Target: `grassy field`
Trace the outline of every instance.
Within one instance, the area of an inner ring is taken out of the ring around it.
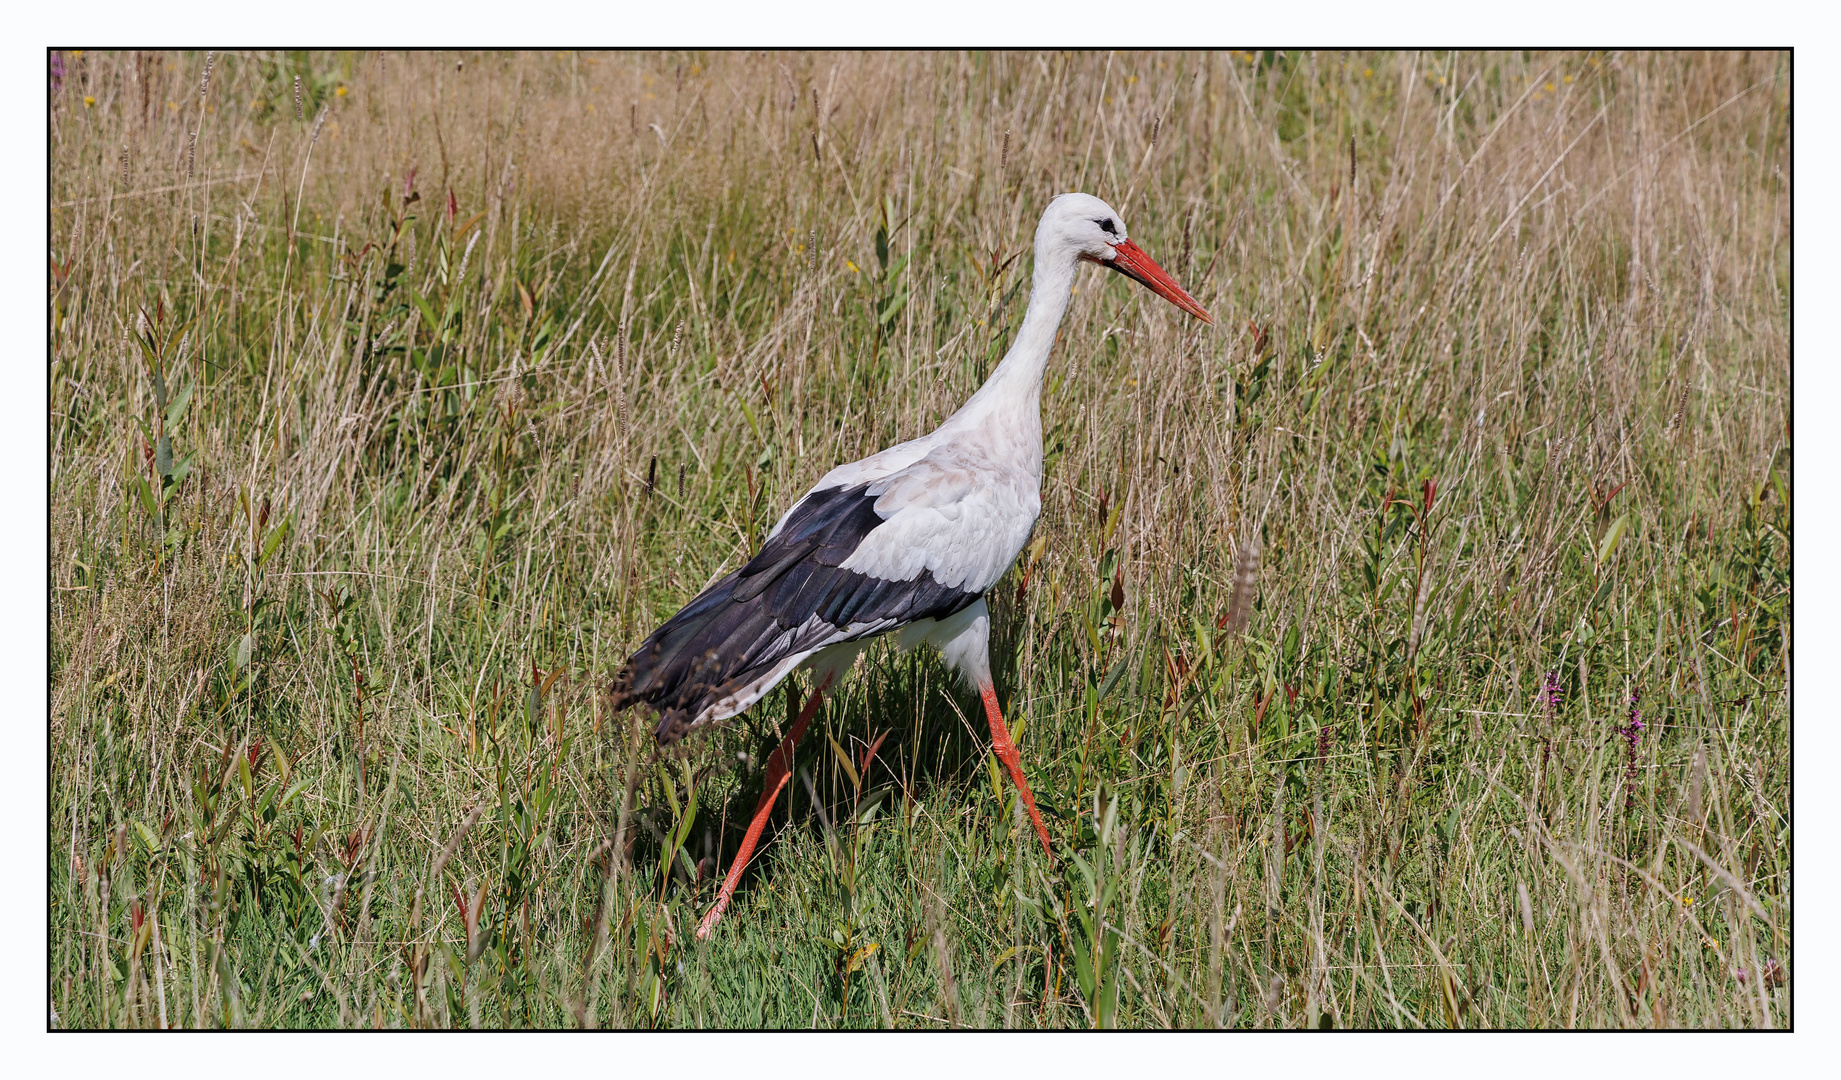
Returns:
[[[62,54],[51,55],[48,995],[61,1027],[1772,1027],[1790,1020],[1790,78],[1786,54]],[[794,497],[831,466],[927,431],[980,385],[1021,320],[1035,217],[1066,189],[1111,200],[1141,243],[1218,317],[1203,327],[1116,276],[1084,270],[1045,385],[1043,515],[1019,566],[992,592],[998,686],[1061,859],[1045,861],[984,739],[976,705],[932,656],[873,649],[808,734],[768,842],[711,941],[688,933],[713,896],[794,701],[782,689],[726,730],[659,757],[643,716],[610,714],[599,692],[640,638],[714,577],[743,561]]]

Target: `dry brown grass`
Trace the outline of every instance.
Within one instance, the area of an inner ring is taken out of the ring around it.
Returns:
[[[1784,54],[745,54],[221,54],[201,99],[204,55],[90,53],[71,59],[52,113],[51,999],[68,1024],[442,1024],[1068,1024],[1768,1026],[1787,1017],[1789,937],[1789,72]],[[1034,216],[1063,189],[1102,195],[1219,321],[1204,328],[1097,272],[1081,281],[1043,397],[1049,466],[1027,590],[997,588],[1003,675],[1027,764],[1074,862],[1033,864],[934,664],[877,656],[803,750],[824,815],[795,783],[794,817],[711,946],[659,945],[702,901],[771,722],[758,717],[661,768],[581,688],[755,542],[794,495],[833,465],[927,430],[980,383],[1020,316]],[[151,514],[133,485],[160,488],[152,366],[131,340],[143,312],[172,339],[164,377],[194,394],[167,434],[191,470]],[[888,727],[874,824],[850,823],[860,798],[838,756]],[[658,882],[659,846],[682,814],[689,780],[702,797],[684,862],[705,879]],[[1634,688],[1649,720],[1630,809],[1618,722]],[[488,887],[485,953],[470,961],[451,889]],[[1261,545],[1246,633],[1226,626],[1239,551]],[[1565,706],[1550,718],[1534,698],[1546,671],[1565,680]],[[162,945],[136,932],[133,902],[158,912]],[[610,938],[590,952],[605,889]],[[261,740],[247,782],[231,761]],[[450,863],[440,854],[483,803]]]

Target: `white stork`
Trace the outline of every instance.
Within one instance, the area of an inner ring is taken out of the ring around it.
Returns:
[[[705,939],[721,917],[790,771],[791,755],[826,692],[874,637],[897,630],[902,649],[929,642],[982,698],[996,755],[1005,764],[1051,861],[1050,841],[996,701],[988,651],[989,613],[982,595],[1002,577],[1025,545],[1040,511],[1043,447],[1039,400],[1044,372],[1082,260],[1128,275],[1194,317],[1212,323],[1207,312],[1130,239],[1119,214],[1095,196],[1069,192],[1051,201],[1036,231],[1034,276],[1026,314],[1009,353],[979,390],[934,432],[831,470],[790,508],[749,563],[709,586],[640,645],[612,686],[615,709],[643,701],[659,713],[655,737],[662,746],[745,711],[802,664],[813,671],[813,691],[784,740],[768,760],[763,795],[716,901],[696,932]]]

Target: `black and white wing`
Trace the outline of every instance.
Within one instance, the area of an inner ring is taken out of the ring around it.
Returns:
[[[826,646],[873,636],[922,618],[943,618],[975,602],[982,592],[942,584],[929,573],[897,579],[845,567],[887,523],[869,482],[810,493],[795,506],[753,559],[740,569],[712,584],[641,644],[614,685],[615,708],[643,701],[659,712],[656,736],[663,745],[673,743],[694,729],[744,711],[809,655]]]

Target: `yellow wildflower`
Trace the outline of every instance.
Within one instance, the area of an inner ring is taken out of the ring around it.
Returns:
[[[343,97],[347,95],[348,91],[347,86],[341,85],[335,89],[335,96],[339,97]]]
[[[96,100],[93,96],[85,96],[83,100],[86,108],[93,107]]]

